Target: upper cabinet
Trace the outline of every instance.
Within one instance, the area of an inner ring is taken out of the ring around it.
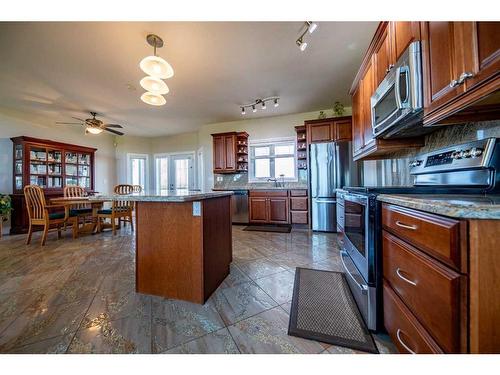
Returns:
[[[424,137],[397,139],[375,139],[371,127],[371,96],[411,43],[417,40],[421,40],[423,79],[424,113],[423,122],[424,126],[494,119],[498,119],[498,109],[499,99],[489,95],[497,92],[500,88],[500,22],[381,22],[374,36],[351,88],[353,119],[353,152],[355,160],[381,158],[401,149],[424,146]]]
[[[422,36],[422,50],[424,81],[424,125],[449,122],[449,117],[473,105],[480,100],[500,88],[500,28],[500,22],[421,22]],[[485,108],[475,111],[479,115]],[[459,122],[455,116],[454,121]]]
[[[336,141],[349,141],[352,139],[351,130],[352,123],[351,116],[346,116],[342,117],[330,118],[305,121],[306,130],[308,143],[312,143]]]
[[[228,133],[224,133],[212,134],[213,140],[213,173],[240,173],[248,171],[248,134],[245,132],[232,132]]]

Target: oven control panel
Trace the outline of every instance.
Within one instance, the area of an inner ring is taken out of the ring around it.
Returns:
[[[490,163],[494,148],[497,142],[497,138],[490,138],[462,144],[446,148],[421,155],[410,161],[409,166],[411,175],[435,172],[441,172],[452,171],[461,169],[476,168],[488,168]]]

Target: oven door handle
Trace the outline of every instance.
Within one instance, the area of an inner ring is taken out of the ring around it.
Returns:
[[[341,261],[343,265],[344,269],[349,276],[360,290],[362,294],[367,294],[368,288],[367,286],[359,283],[350,272],[347,267],[345,262],[344,261],[344,256],[348,256],[347,252],[345,251],[341,251],[340,254]]]

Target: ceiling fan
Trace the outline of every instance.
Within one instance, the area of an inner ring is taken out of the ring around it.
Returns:
[[[91,133],[92,134],[99,134],[103,131],[107,131],[121,136],[125,134],[121,132],[111,128],[124,128],[118,124],[105,124],[103,121],[96,119],[97,113],[95,112],[90,112],[92,118],[86,119],[84,120],[79,118],[71,117],[81,122],[78,123],[74,122],[71,123],[67,122],[56,122],[56,124],[75,125],[81,125],[85,126],[85,134]]]

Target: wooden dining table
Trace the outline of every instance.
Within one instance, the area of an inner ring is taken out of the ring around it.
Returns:
[[[91,206],[92,210],[92,222],[84,222],[77,232],[81,233],[95,233],[97,228],[97,214],[100,209],[102,209],[104,203],[110,200],[101,199],[94,199],[90,200],[89,197],[58,197],[50,199],[51,204],[56,205],[69,206],[69,208],[76,205],[87,204]]]

